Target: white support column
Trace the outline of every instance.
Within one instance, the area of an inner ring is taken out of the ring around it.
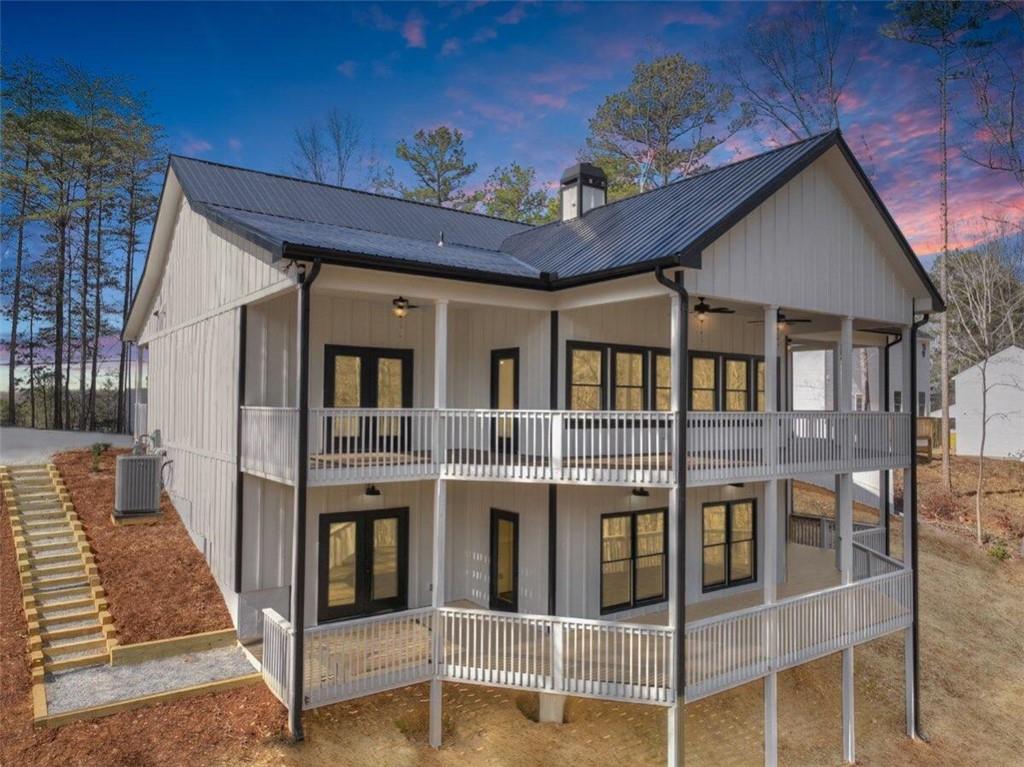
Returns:
[[[853,487],[852,474],[848,471],[839,475],[839,490],[837,526],[839,533],[841,583],[846,584],[853,582]],[[851,647],[843,650],[842,659],[843,756],[844,763],[855,763],[854,672],[854,651]],[[844,317],[841,322],[839,353],[840,357],[837,408],[841,413],[852,413],[853,359],[853,317]],[[842,433],[849,456],[852,449],[852,429],[848,429]]]
[[[916,715],[916,701],[914,687],[914,656],[913,633],[911,627],[904,630],[905,660],[905,685],[906,727],[909,738],[917,738],[915,725]],[[911,328],[905,325],[902,329],[902,339],[899,345],[901,361],[901,369],[902,411],[914,413],[914,397],[907,398],[913,387],[911,375],[911,355],[915,352],[910,342]],[[903,469],[903,493],[901,522],[902,552],[902,560],[908,567],[912,557],[912,540],[909,534],[909,516],[908,511],[911,507],[916,489],[909,480],[910,471]],[[914,439],[911,445],[917,445]],[[915,428],[913,422],[911,428]]]
[[[765,483],[765,512],[764,555],[762,579],[764,604],[769,605],[776,601],[777,593],[779,531],[778,526],[778,479],[772,479]],[[764,337],[763,341],[765,413],[778,412],[778,306],[765,306],[764,311]],[[778,762],[777,673],[773,670],[764,678],[764,764],[768,767],[774,767]],[[766,458],[774,464],[778,449],[779,432],[776,424],[770,424],[764,431]],[[776,630],[774,619],[770,614],[766,627],[767,634],[765,643],[770,661],[774,659],[776,652],[775,642]]]
[[[432,581],[432,606],[437,610],[445,605],[445,592],[446,496],[446,480],[438,479],[435,484],[433,530]],[[447,401],[448,302],[440,299],[435,305],[434,362],[434,406],[436,410],[445,409]],[[436,629],[441,625],[438,620],[433,636],[433,652],[435,677],[431,679],[429,699],[429,742],[432,747],[440,748],[442,740],[442,681],[436,676],[442,664],[444,647],[442,632]],[[435,418],[434,450],[439,467],[444,461],[444,457],[436,453],[443,449],[441,419]]]
[[[685,556],[685,552],[678,551],[678,526],[686,523],[677,516],[679,493],[679,477],[683,464],[677,450],[673,449],[673,467],[676,480],[669,492],[668,537],[668,626],[675,631],[685,631],[685,615],[679,615],[677,591],[681,586],[678,581],[678,565],[679,557]],[[685,688],[685,680],[676,679],[676,702],[667,709],[667,767],[676,767],[684,763],[683,727]],[[682,330],[679,319],[681,297],[673,292],[670,307],[670,334],[671,410],[677,412],[685,394],[678,389],[680,366],[687,361],[679,359],[679,343]],[[686,429],[686,423],[679,423],[675,428]]]
[[[142,346],[137,344],[136,347],[136,353],[137,363],[136,367],[135,394],[133,407],[130,416],[134,434],[137,439],[140,435],[137,423],[136,424],[139,406],[141,401],[142,381],[142,374],[144,363],[144,354]],[[146,429],[148,430],[148,423]]]

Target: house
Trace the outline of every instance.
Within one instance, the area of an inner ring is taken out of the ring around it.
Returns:
[[[903,359],[896,336],[887,346],[861,347],[853,356],[853,406],[856,411],[903,410]],[[793,375],[793,410],[833,410],[836,395],[833,371],[833,350],[826,344],[807,339],[798,343],[791,343]],[[854,476],[854,502],[877,507],[882,515],[892,506],[893,487],[886,485],[885,472],[856,472]],[[930,354],[931,336],[923,329],[918,332],[917,365],[917,386],[912,399],[916,416],[927,416],[930,411]],[[802,479],[830,490],[834,488],[834,475],[823,474]],[[884,383],[884,365],[888,365],[888,388]],[[882,497],[882,487],[888,491],[888,506]]]
[[[916,329],[944,304],[839,133],[831,132],[610,204],[602,170],[583,163],[562,176],[562,220],[540,227],[180,157],[170,159],[144,273],[123,334],[148,358],[147,403],[139,421],[160,434],[168,493],[210,565],[244,641],[257,640],[266,682],[288,707],[293,735],[301,738],[302,710],[418,682],[430,681],[430,743],[441,745],[442,684],[448,680],[536,691],[543,721],[559,721],[566,696],[585,696],[665,707],[668,764],[682,763],[682,704],[763,678],[766,764],[776,763],[777,672],[833,652],[843,653],[843,757],[854,761],[853,647],[894,631],[905,635],[907,732],[916,733],[915,534],[907,535],[902,562],[885,556],[878,537],[855,539],[852,518],[852,472],[906,470],[913,476],[911,413],[853,411],[853,350],[901,339],[903,390],[915,391]],[[788,485],[794,477],[827,472],[838,476],[838,555],[795,542],[788,521]],[[836,348],[838,395],[833,411],[793,412],[791,345],[812,341]]]
[[[1024,348],[1012,345],[953,377],[954,402],[950,407],[950,417],[955,422],[956,450],[959,455],[980,456],[983,416],[987,422],[984,451],[984,456],[1024,459]]]

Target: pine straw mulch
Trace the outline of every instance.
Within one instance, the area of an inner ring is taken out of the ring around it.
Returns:
[[[193,542],[165,493],[162,499],[162,516],[153,524],[116,526],[111,521],[114,499],[114,471],[116,456],[129,451],[108,449],[100,457],[98,472],[92,472],[92,457],[89,450],[77,450],[58,454],[52,459],[60,471],[93,549],[102,585],[106,591],[120,644],[131,644],[232,627],[232,622],[221,593],[202,555]]]
[[[27,631],[7,509],[0,504],[0,685],[0,764],[24,767],[32,765],[70,767],[100,764],[111,767],[153,765],[173,767],[208,763],[210,759],[227,757],[245,763],[251,753],[283,736],[286,712],[266,688],[261,685],[141,709],[91,721],[75,722],[55,730],[32,727],[31,684],[27,646]],[[183,596],[179,609],[189,605]]]

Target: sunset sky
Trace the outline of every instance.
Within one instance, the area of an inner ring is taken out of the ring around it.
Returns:
[[[724,51],[738,50],[744,29],[766,13],[785,13],[785,5],[722,3],[666,4],[480,3],[387,4],[37,4],[3,3],[2,44],[5,61],[27,56],[46,62],[61,58],[94,71],[124,75],[149,95],[154,120],[165,126],[168,151],[276,172],[291,172],[293,128],[337,105],[362,119],[365,146],[395,164],[401,178],[406,172],[393,157],[394,143],[419,128],[447,123],[463,130],[469,158],[480,164],[472,185],[479,186],[494,166],[514,161],[536,166],[540,180],[553,184],[584,143],[588,119],[605,95],[625,86],[636,61],[676,50],[716,68]],[[919,255],[928,255],[939,247],[938,142],[933,53],[922,48],[884,39],[878,31],[890,13],[882,2],[853,6],[852,45],[858,56],[844,103],[844,133]],[[956,242],[971,241],[983,227],[981,215],[1021,217],[1021,189],[1011,179],[970,164],[954,148],[951,190]],[[773,146],[783,135],[762,130],[743,132],[713,156],[718,163]],[[969,132],[958,119],[951,144],[958,147]]]

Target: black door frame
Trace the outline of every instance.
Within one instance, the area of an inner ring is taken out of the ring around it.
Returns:
[[[317,618],[319,623],[403,610],[408,608],[409,512],[408,506],[385,509],[321,514],[319,518],[318,539],[318,561]],[[332,607],[327,605],[328,575],[329,534],[331,523],[353,521],[356,525],[356,568],[355,599],[352,605]],[[389,599],[372,600],[373,536],[373,520],[395,517],[398,521],[398,551],[397,560],[398,590],[397,596]]]
[[[490,409],[498,409],[499,364],[504,359],[513,359],[514,366],[513,389],[513,409],[520,409],[520,351],[518,347],[495,349],[491,351],[490,374]],[[518,448],[519,425],[518,420],[514,418],[512,426],[512,435],[510,445],[507,437],[502,440],[505,444],[501,446],[500,453],[508,454],[517,452]],[[491,444],[492,451],[499,452],[498,422],[495,418],[492,423]]]
[[[489,609],[510,612],[518,612],[519,582],[519,552],[520,530],[519,513],[491,508],[490,512],[490,529]],[[498,597],[497,588],[498,550],[498,524],[500,520],[511,522],[513,526],[513,600],[509,602]]]
[[[360,357],[360,408],[376,408],[378,395],[376,375],[379,359],[398,359],[402,361],[402,408],[413,407],[413,349],[407,349],[326,344],[324,348],[324,378],[323,399],[324,407],[332,407],[335,395],[335,359],[340,356]],[[401,419],[399,434],[383,441],[376,432],[375,423],[368,419],[359,419],[359,438],[351,444],[343,445],[341,438],[326,433],[330,429],[325,429],[325,441],[333,452],[354,452],[358,446],[364,451],[383,450],[394,450],[399,445],[408,444],[406,438],[411,425],[408,419]]]

